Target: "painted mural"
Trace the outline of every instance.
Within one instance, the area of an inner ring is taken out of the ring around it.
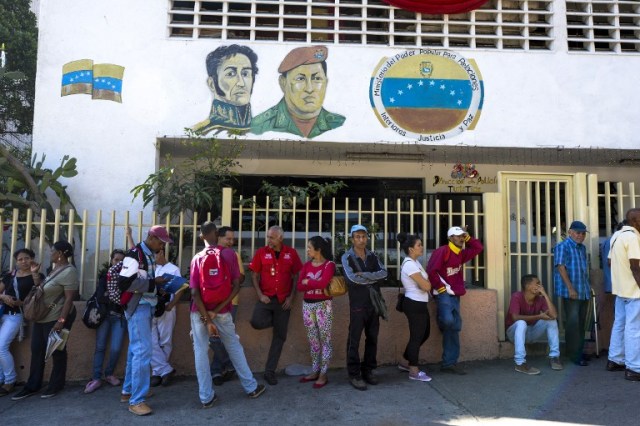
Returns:
[[[92,94],[92,99],[107,100],[122,103],[122,86],[124,71],[124,67],[113,64],[94,64],[92,59],[82,59],[64,64],[62,68],[62,81],[61,96],[65,96],[77,94]]]
[[[394,56],[382,58],[374,70],[370,82],[370,102],[376,116],[382,125],[405,137],[429,142],[443,141],[464,131],[473,129],[479,120],[484,96],[484,88],[482,78],[475,61],[466,58],[456,52],[447,50],[415,49],[405,51]]]
[[[328,82],[326,61],[329,50],[324,46],[302,47],[291,50],[284,58],[278,68],[280,75],[278,79],[279,85],[284,97],[274,106],[253,117],[250,101],[258,69],[257,65],[258,57],[251,48],[238,45],[220,46],[206,57],[206,65],[208,76],[207,83],[213,95],[213,99],[208,118],[191,127],[197,133],[203,135],[224,130],[232,130],[242,132],[249,132],[259,135],[269,131],[287,133],[311,139],[325,132],[342,126],[345,121],[345,116],[327,111],[323,107]]]
[[[332,129],[342,126],[345,121],[345,117],[339,114],[329,112],[323,108],[323,104],[328,83],[326,60],[328,56],[328,49],[324,46],[299,47],[290,51],[285,57],[278,68],[279,76],[279,85],[283,93],[283,97],[279,103],[256,116],[253,120],[251,127],[251,132],[257,135],[270,131],[289,133],[308,138],[312,138]]]
[[[251,126],[252,116],[250,100],[258,69],[257,65],[258,57],[252,49],[246,46],[234,45],[220,47],[209,53],[206,59],[206,67],[208,75],[207,84],[213,95],[213,99],[208,118],[196,124],[193,129],[197,134],[205,135],[213,131],[229,130],[248,131]]]

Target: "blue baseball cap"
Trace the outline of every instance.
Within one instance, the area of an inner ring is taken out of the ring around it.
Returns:
[[[358,231],[364,231],[368,236],[368,232],[367,228],[360,224],[356,224],[351,227],[350,235],[353,236],[354,233]]]
[[[580,232],[588,232],[587,229],[586,225],[583,222],[579,221],[573,221],[568,229]]]

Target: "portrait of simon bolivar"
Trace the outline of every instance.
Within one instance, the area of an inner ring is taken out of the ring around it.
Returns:
[[[313,138],[325,132],[342,126],[345,121],[345,116],[327,111],[323,107],[328,82],[326,61],[328,54],[328,49],[324,46],[311,46],[293,49],[285,56],[278,69],[279,75],[278,82],[284,96],[279,103],[254,117],[251,123],[251,132],[257,135],[270,131],[288,133],[307,138]]]
[[[193,126],[192,130],[201,135],[205,135],[214,130],[232,130],[247,131],[251,128],[252,115],[250,102],[256,75],[258,71],[257,64],[258,57],[250,47],[235,45],[222,46],[209,53],[206,59],[206,67],[208,75],[207,84],[213,95],[213,100],[208,118]]]

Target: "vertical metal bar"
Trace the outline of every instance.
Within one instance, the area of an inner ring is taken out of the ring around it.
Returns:
[[[525,185],[526,189],[525,200],[525,213],[524,218],[525,220],[524,229],[526,241],[525,240],[526,248],[526,273],[531,273],[532,269],[532,250],[531,239],[532,235],[531,226],[532,217],[531,200],[531,196],[532,188],[531,190],[532,181],[528,180]]]
[[[38,252],[38,256],[39,262],[43,263],[44,247],[46,237],[47,215],[47,210],[43,208],[40,213],[40,234]]]
[[[32,235],[32,228],[33,212],[31,208],[28,208],[27,210],[25,228],[25,236],[24,238],[25,248],[30,248],[32,238],[31,233]]]
[[[101,237],[102,215],[102,211],[98,210],[96,214],[95,246],[94,263],[95,267],[93,271],[92,271],[94,278],[100,266]]]
[[[52,243],[58,242],[59,238],[59,230],[61,217],[61,213],[60,209],[56,209],[55,211],[54,222],[54,234]]]
[[[109,253],[113,252],[115,241],[115,234],[116,218],[116,214],[115,210],[111,210],[111,217],[109,227],[110,225],[109,234]],[[125,246],[129,245],[125,242]],[[129,247],[126,248],[129,249]]]
[[[11,245],[9,260],[10,258],[10,270],[12,270],[16,267],[14,263],[15,260],[12,255],[17,249],[17,241],[19,221],[19,210],[16,208],[13,209],[12,223],[11,228],[12,228],[11,239]]]
[[[83,294],[84,287],[85,263],[85,259],[87,240],[88,214],[87,209],[83,210],[81,229],[80,231],[81,235],[81,242],[80,265],[80,270],[79,293]]]
[[[514,182],[516,186],[516,192],[514,200],[516,204],[515,230],[516,238],[516,257],[517,261],[516,266],[516,280],[522,276],[522,238],[521,234],[522,230],[520,223],[521,213],[521,186],[523,182],[519,180],[515,180]]]

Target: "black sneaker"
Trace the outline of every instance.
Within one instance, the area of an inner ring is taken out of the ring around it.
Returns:
[[[230,381],[235,377],[236,373],[236,371],[231,369],[232,370],[225,370],[223,374],[222,375],[222,380],[225,382]]]
[[[22,390],[13,395],[11,399],[12,401],[16,401],[24,399],[33,395],[37,392],[33,391],[32,391],[24,387]]]
[[[268,371],[264,373],[264,379],[268,384],[273,386],[278,384],[278,381],[275,372],[269,371]]]
[[[465,370],[460,366],[458,364],[454,364],[452,365],[446,366],[442,366],[440,369],[441,373],[442,372],[459,375],[465,375],[467,374]]]
[[[162,382],[162,377],[160,376],[151,376],[150,382],[150,386],[152,387],[156,387],[160,385]]]
[[[264,385],[260,384],[258,384],[255,390],[252,392],[248,394],[249,398],[255,399],[262,395],[265,392],[266,388]]]
[[[349,380],[350,384],[356,389],[362,391],[368,390],[367,389],[367,384],[359,377],[350,377]]]
[[[57,395],[58,391],[53,390],[49,389],[47,389],[41,394],[41,398],[44,399],[48,399],[53,397]]]
[[[216,394],[215,393],[213,397],[210,402],[204,403],[202,404],[202,408],[205,409],[211,408],[218,400],[218,395]]]
[[[217,375],[212,378],[214,386],[221,386],[224,384],[224,380],[222,375]]]
[[[173,376],[175,375],[176,371],[175,369],[172,369],[172,371],[162,376],[161,377],[161,385],[164,386],[168,386],[171,384]]]
[[[371,385],[376,385],[380,382],[376,376],[373,371],[362,372],[362,377],[365,382]]]

